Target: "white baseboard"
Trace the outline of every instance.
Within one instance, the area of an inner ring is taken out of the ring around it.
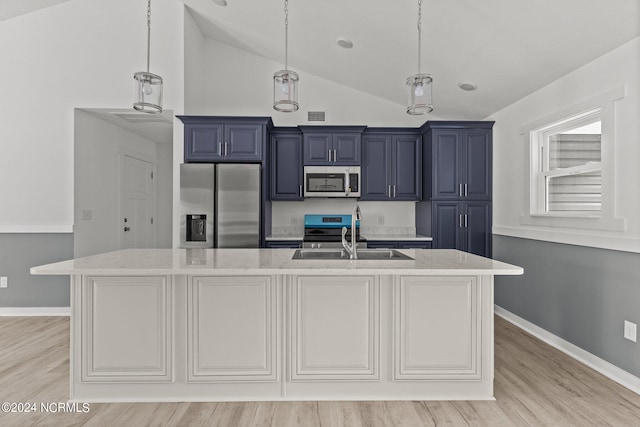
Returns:
[[[637,377],[565,340],[530,322],[510,312],[499,306],[495,305],[495,314],[562,352],[636,393],[640,395],[640,378]]]
[[[0,316],[70,316],[70,307],[0,307]]]

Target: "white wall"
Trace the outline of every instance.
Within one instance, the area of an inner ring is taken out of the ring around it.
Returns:
[[[138,156],[155,164],[155,178],[156,192],[154,221],[156,233],[156,247],[171,247],[171,173],[172,169],[171,148],[169,144],[157,144],[96,117],[84,111],[76,110],[74,131],[75,139],[75,161],[74,210],[75,214],[74,235],[74,256],[79,257],[120,249],[121,211],[121,202],[120,157],[125,153]],[[90,219],[83,219],[83,211],[90,212]]]
[[[146,68],[146,2],[125,0],[73,0],[0,23],[0,51],[3,55],[0,70],[0,143],[0,190],[4,205],[12,209],[0,209],[0,232],[71,232],[73,222],[73,180],[74,108],[130,108],[133,98],[133,73]],[[151,71],[161,75],[165,81],[164,90],[165,108],[182,112],[183,3],[172,0],[153,1],[152,14],[152,34]]]
[[[496,121],[493,134],[494,150],[493,201],[494,205],[493,230],[494,234],[629,251],[640,252],[640,194],[637,189],[640,178],[640,119],[640,37],[612,51],[487,118]],[[520,127],[556,112],[564,110],[598,94],[614,89],[623,85],[626,90],[626,97],[615,103],[615,214],[626,221],[626,229],[621,231],[531,226],[520,220],[521,216],[528,214],[529,192],[529,146],[528,135],[520,135]]]

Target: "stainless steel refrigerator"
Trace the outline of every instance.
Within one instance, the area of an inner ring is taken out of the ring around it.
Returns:
[[[258,248],[260,243],[260,193],[261,183],[260,164],[182,164],[180,168],[180,196],[181,200],[180,221],[180,246],[184,248]]]

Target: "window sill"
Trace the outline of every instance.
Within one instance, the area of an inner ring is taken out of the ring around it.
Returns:
[[[521,215],[519,221],[521,225],[574,229],[613,231],[622,232],[626,230],[626,220],[623,218],[608,218],[600,216],[587,215],[579,216],[573,213],[567,215],[554,213],[555,214],[541,214]]]

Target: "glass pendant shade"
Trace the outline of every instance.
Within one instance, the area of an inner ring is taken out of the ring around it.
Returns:
[[[133,107],[138,111],[155,113],[162,112],[163,82],[162,78],[160,76],[147,72],[138,72],[134,74],[134,78],[136,81],[136,92],[135,101]]]
[[[289,70],[280,70],[274,74],[273,81],[273,108],[278,111],[283,112],[294,112],[299,109],[298,98],[298,87],[299,77],[297,73]]]
[[[433,110],[432,95],[432,77],[428,74],[416,74],[409,77],[406,82],[408,89],[408,106],[406,112],[412,115],[419,115],[432,112]]]

